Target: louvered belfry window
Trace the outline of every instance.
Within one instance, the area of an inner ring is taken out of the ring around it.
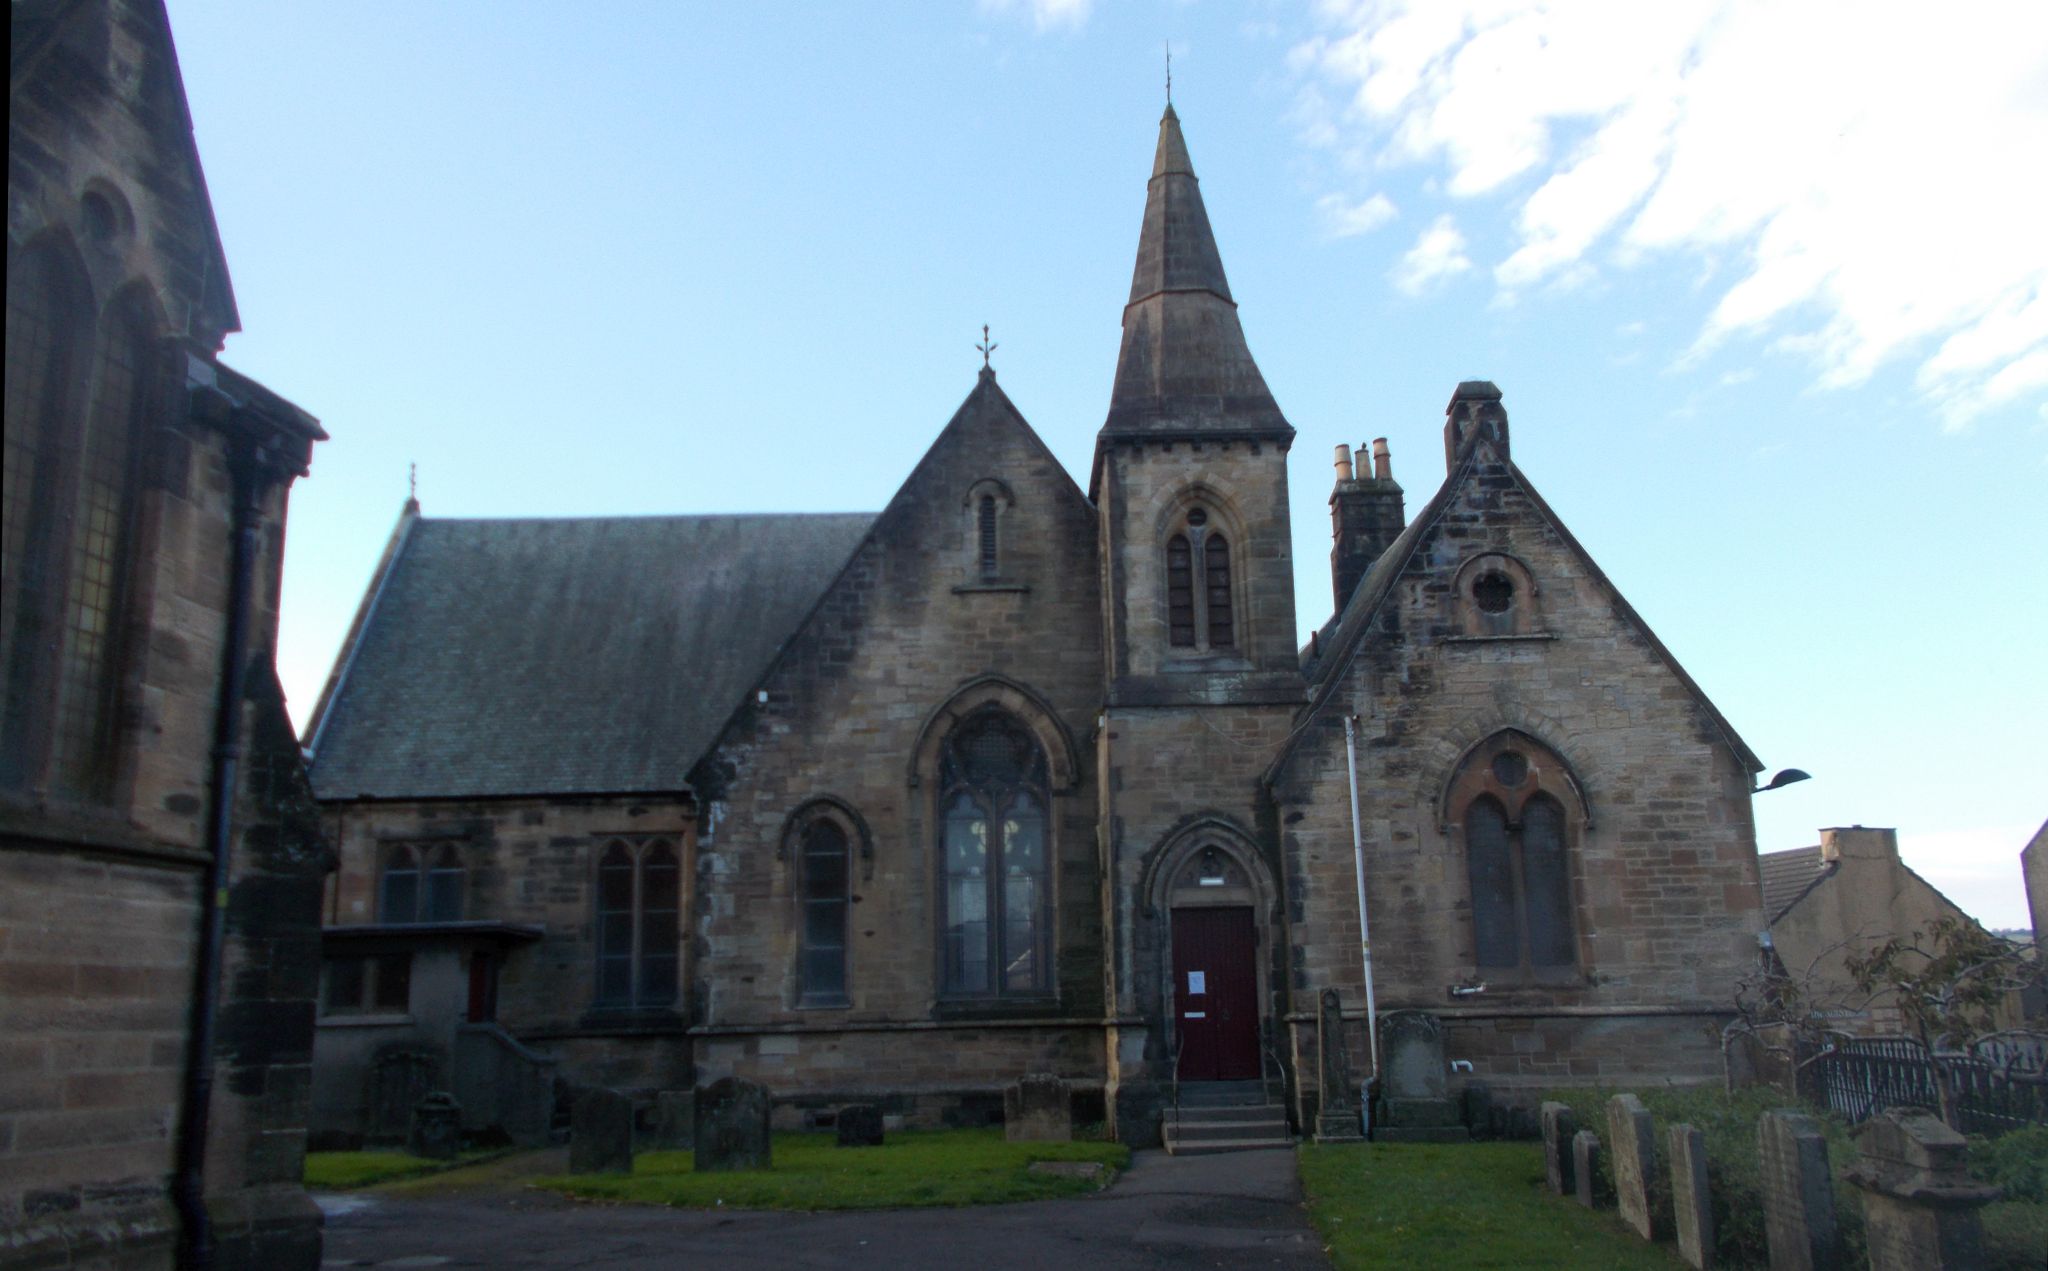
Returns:
[[[979,499],[977,512],[978,552],[979,573],[982,581],[994,581],[998,576],[999,571],[998,534],[998,510],[995,498],[990,495],[984,495]]]
[[[1046,768],[1042,749],[1028,731],[1006,713],[990,707],[965,719],[946,742],[942,760],[941,830],[942,886],[942,981],[945,994],[957,997],[1039,996],[1050,991],[1050,852]]]
[[[1232,564],[1229,540],[1219,529],[1211,525],[1208,510],[1198,507],[1189,510],[1166,542],[1166,594],[1169,643],[1172,648],[1226,650],[1236,647]]]

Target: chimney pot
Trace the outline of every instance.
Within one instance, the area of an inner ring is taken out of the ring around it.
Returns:
[[[1351,481],[1354,475],[1351,446],[1339,442],[1335,448],[1334,464],[1337,482]]]
[[[1373,476],[1379,480],[1391,480],[1391,463],[1388,442],[1384,436],[1373,440],[1371,450],[1373,461]]]

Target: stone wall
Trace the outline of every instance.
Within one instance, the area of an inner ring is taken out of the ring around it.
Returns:
[[[1649,1076],[1703,1079],[1719,1072],[1713,1030],[1753,952],[1761,918],[1747,769],[1726,732],[1604,580],[1518,479],[1481,442],[1480,463],[1449,494],[1373,620],[1372,633],[1276,782],[1294,935],[1289,987],[1303,1011],[1326,985],[1362,999],[1342,715],[1359,715],[1358,768],[1379,1008],[1441,1010],[1451,1024],[1446,1053],[1473,1061],[1476,1075],[1500,1087]],[[1478,967],[1460,815],[1443,804],[1467,750],[1512,728],[1561,758],[1564,771],[1551,773],[1566,811],[1577,964],[1566,974],[1520,977]],[[1462,566],[1490,553],[1522,581],[1504,634],[1485,634],[1458,582]],[[1485,982],[1485,992],[1457,999],[1448,990]]]

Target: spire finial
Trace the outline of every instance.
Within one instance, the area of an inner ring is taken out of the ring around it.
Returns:
[[[985,323],[983,327],[983,340],[974,347],[984,355],[984,369],[990,369],[990,355],[999,345],[989,339],[990,327]]]
[[[1166,105],[1171,109],[1172,103],[1171,45],[1170,38],[1165,41],[1165,60],[1166,72],[1165,81]]]
[[[408,464],[408,496],[409,500],[417,501],[417,467],[416,462]]]

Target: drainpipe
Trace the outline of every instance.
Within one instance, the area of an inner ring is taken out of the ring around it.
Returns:
[[[183,1225],[183,1246],[179,1264],[183,1271],[211,1271],[216,1261],[212,1226],[205,1202],[204,1170],[215,1062],[214,1045],[219,1000],[234,809],[240,755],[240,723],[246,684],[252,602],[267,448],[252,441],[247,452],[229,457],[234,489],[231,517],[231,559],[221,681],[211,756],[209,843],[210,859],[201,896],[200,924],[173,1192]],[[215,393],[194,408],[208,413],[233,412],[233,406]]]
[[[1365,862],[1364,858],[1356,765],[1355,715],[1347,714],[1344,718],[1357,901],[1361,936],[1361,960],[1364,983],[1369,1049],[1373,1076],[1378,1077],[1378,1061],[1376,1007],[1368,921]]]

